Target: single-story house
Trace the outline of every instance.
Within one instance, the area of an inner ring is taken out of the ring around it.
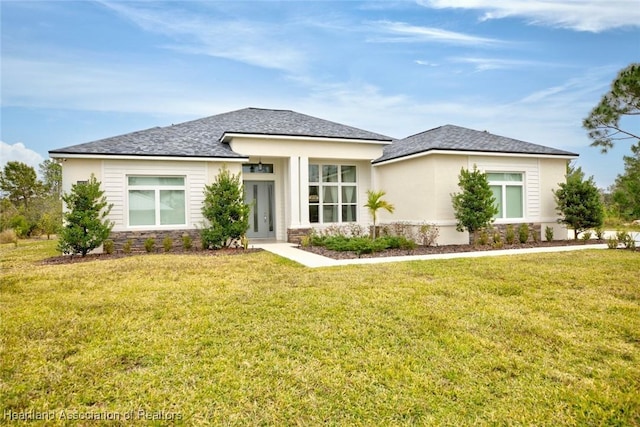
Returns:
[[[447,125],[399,139],[287,110],[248,108],[169,126],[153,128],[49,151],[50,156],[62,163],[63,191],[69,191],[74,183],[87,180],[93,173],[101,183],[107,199],[113,206],[109,216],[116,237],[195,233],[203,223],[201,210],[204,186],[213,182],[223,165],[233,173],[241,173],[246,201],[251,204],[249,238],[294,241],[312,228],[356,224],[368,227],[372,221],[365,206],[367,189],[384,190],[386,199],[396,207],[394,214],[380,213],[380,222],[433,223],[440,228],[439,244],[467,243],[469,235],[456,231],[451,194],[458,191],[458,176],[461,169],[477,167],[487,173],[499,207],[496,224],[528,224],[553,227],[557,238],[566,238],[566,229],[558,223],[552,190],[565,180],[567,162],[577,157],[574,153],[456,126]]]

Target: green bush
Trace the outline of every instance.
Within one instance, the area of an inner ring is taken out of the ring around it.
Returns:
[[[80,254],[84,257],[90,251],[101,246],[110,234],[113,224],[107,217],[113,205],[108,204],[103,190],[100,189],[100,183],[92,174],[88,182],[73,185],[70,193],[61,196],[68,210],[64,214],[64,226],[61,230],[58,248],[63,254]]]
[[[476,245],[485,246],[489,244],[489,234],[487,230],[483,229],[478,233],[477,237],[476,242],[475,240]]]
[[[192,245],[193,245],[191,236],[188,234],[184,234],[182,237],[182,244],[183,250],[188,251],[189,251],[192,249]]]
[[[617,249],[618,245],[618,240],[612,237],[611,237],[607,239],[607,245],[609,249]]]
[[[591,240],[592,236],[592,232],[588,230],[586,231],[584,231],[581,237],[581,238],[585,243],[590,240]]]
[[[104,253],[109,254],[113,254],[114,252],[114,244],[113,240],[109,239],[108,239],[104,241],[103,245],[103,249]]]
[[[523,244],[527,242],[529,238],[529,228],[528,224],[524,223],[518,227],[518,239],[521,244]]]
[[[545,237],[546,241],[553,241],[554,237],[554,230],[552,227],[548,226],[546,226],[545,229]]]
[[[604,240],[604,229],[601,227],[597,227],[595,231],[597,239],[600,241]]]
[[[150,253],[155,251],[155,239],[153,238],[147,238],[144,243],[145,252]]]
[[[230,173],[224,166],[211,185],[206,185],[204,193],[205,197],[201,212],[209,225],[200,231],[204,249],[226,247],[245,234],[249,227],[249,218],[250,206],[244,203],[244,197],[239,174],[235,175]]]
[[[123,252],[126,254],[130,254],[132,251],[132,247],[133,243],[131,239],[128,239],[123,245]]]
[[[173,240],[168,236],[166,236],[163,240],[163,246],[164,252],[169,252],[172,250],[173,244]]]
[[[506,228],[505,235],[505,242],[510,245],[514,244],[516,240],[515,232],[514,228],[512,224],[508,224]]]

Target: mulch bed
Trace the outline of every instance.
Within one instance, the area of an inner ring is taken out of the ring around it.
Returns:
[[[134,252],[127,254],[121,252],[110,254],[103,253],[99,254],[89,254],[84,257],[77,255],[64,255],[52,257],[43,260],[42,264],[48,265],[69,264],[84,262],[116,259],[144,255],[150,255],[150,256],[162,254],[173,255],[189,255],[210,256],[233,255],[243,255],[262,251],[262,249],[251,248],[247,249],[239,248],[226,248],[215,250],[198,250],[186,251],[177,249],[167,253],[159,251],[154,253],[138,252]]]
[[[498,248],[487,245],[458,245],[428,246],[418,246],[415,250],[397,249],[388,249],[380,252],[376,252],[369,254],[363,254],[359,256],[354,252],[350,251],[334,251],[318,246],[300,247],[300,249],[330,258],[335,259],[345,259],[368,258],[396,256],[441,254],[501,250],[565,246],[584,246],[585,242],[581,240],[559,240],[553,241],[530,242],[523,244],[504,245]],[[605,241],[591,240],[586,244],[598,244],[605,243]]]

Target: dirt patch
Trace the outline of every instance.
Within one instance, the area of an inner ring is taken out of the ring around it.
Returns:
[[[167,253],[163,252],[148,253],[144,252],[138,252],[127,254],[121,252],[110,254],[103,253],[99,254],[89,254],[84,257],[77,255],[64,255],[52,257],[43,260],[41,263],[47,265],[70,264],[84,262],[108,260],[137,256],[151,256],[164,254],[169,255],[186,255],[209,256],[236,255],[244,255],[261,251],[263,250],[253,248],[249,249],[235,248],[226,248],[215,250],[195,250],[191,251],[173,250]]]
[[[453,245],[431,246],[419,246],[413,250],[399,249],[389,249],[382,251],[369,254],[363,254],[359,256],[355,252],[349,251],[333,251],[320,246],[300,247],[300,249],[330,258],[335,259],[347,259],[370,258],[396,256],[441,254],[471,252],[501,250],[567,246],[584,246],[585,242],[581,240],[559,240],[557,241],[531,242],[523,244],[504,245],[501,247],[495,247],[487,245]],[[598,244],[605,243],[605,241],[592,240],[585,244]]]

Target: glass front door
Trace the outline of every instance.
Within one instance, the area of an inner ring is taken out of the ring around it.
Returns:
[[[244,181],[244,196],[245,202],[251,207],[249,218],[249,228],[247,232],[247,237],[252,238],[275,238],[275,212],[274,181]]]

